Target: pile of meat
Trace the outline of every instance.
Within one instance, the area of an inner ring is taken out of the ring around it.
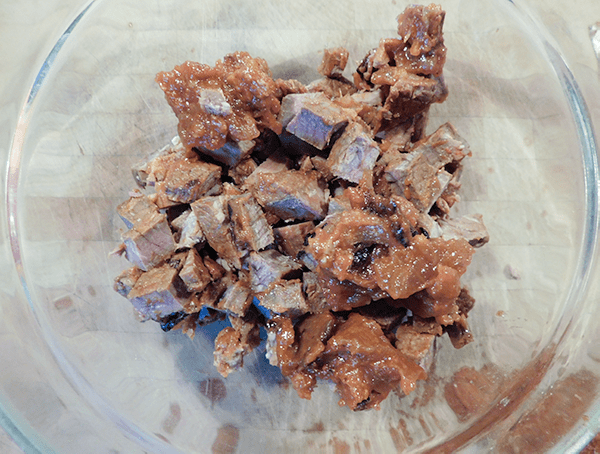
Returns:
[[[318,379],[333,380],[344,404],[355,410],[377,407],[393,388],[408,394],[426,374],[435,338],[446,332],[457,349],[472,341],[466,317],[474,302],[460,282],[475,249],[489,239],[480,216],[450,217],[450,209],[457,201],[463,159],[470,154],[469,147],[449,123],[427,136],[425,130],[430,104],[445,101],[448,92],[442,74],[446,53],[442,35],[444,13],[438,5],[408,7],[398,18],[398,38],[383,39],[360,63],[351,81],[343,76],[349,53],[343,48],[326,50],[319,71],[324,77],[306,86],[295,80],[273,79],[266,62],[241,51],[226,56],[213,67],[189,61],[156,77],[179,121],[178,138],[132,170],[139,188],[117,210],[128,228],[119,250],[133,265],[116,278],[115,289],[132,303],[143,319],[157,320],[165,331],[178,328],[191,335],[198,326],[227,318],[231,323],[216,337],[214,361],[223,377],[242,365],[244,356],[261,343],[261,327],[265,328],[267,358],[289,378],[300,396],[309,399]]]

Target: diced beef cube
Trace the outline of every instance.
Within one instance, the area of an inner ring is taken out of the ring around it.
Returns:
[[[454,239],[463,238],[467,240],[472,247],[479,247],[488,242],[489,240],[489,234],[483,222],[483,217],[479,214],[474,214],[472,215],[467,215],[454,219],[441,219],[439,222],[442,232],[442,238],[449,240],[450,239]]]
[[[432,357],[433,344],[436,336],[434,334],[420,333],[410,325],[400,325],[395,332],[396,339],[395,346],[399,350],[415,363],[421,365],[426,371],[429,367],[429,361]]]
[[[343,133],[333,146],[327,160],[329,166],[332,174],[351,182],[358,183],[366,172],[371,173],[375,163],[380,153],[378,146],[371,138],[369,134],[363,126],[359,123],[353,122],[345,129]]]
[[[288,277],[296,271],[300,270],[301,266],[291,258],[272,249],[259,252],[251,252],[246,260],[246,264],[250,271],[251,285],[252,289],[255,293],[264,292],[274,282],[284,277]]]
[[[244,140],[246,141],[234,142],[228,142],[220,148],[213,150],[204,148],[200,148],[199,151],[224,164],[230,167],[236,166],[241,161],[245,158],[250,155],[255,145],[255,140]]]
[[[326,98],[323,94],[314,92],[316,93],[304,93],[290,94],[284,97],[281,102],[281,108],[278,116],[278,120],[284,128],[299,114],[305,104],[313,101],[317,102]]]
[[[390,115],[393,119],[388,123],[395,125],[401,122],[403,118],[420,114],[426,111],[432,103],[441,103],[448,97],[448,90],[443,78],[431,78],[414,75],[405,72],[399,73],[391,88],[383,108],[382,113],[384,119]]]
[[[180,277],[190,292],[200,292],[212,281],[212,277],[209,271],[204,264],[202,259],[196,250],[193,248],[188,251],[184,262],[179,274]]]
[[[228,172],[228,176],[233,179],[236,184],[240,186],[245,182],[246,178],[250,175],[256,170],[257,166],[256,162],[252,158],[248,158],[241,161],[234,167],[230,168]]]
[[[230,197],[221,195],[223,196],[215,196],[205,197],[198,200],[191,205],[194,212],[208,243],[219,255],[236,269],[241,269],[241,258],[246,252],[238,249],[234,241],[230,225],[227,203]]]
[[[226,271],[223,266],[219,264],[219,263],[208,256],[203,257],[203,262],[205,266],[208,270],[213,280],[217,280],[222,278],[226,273]]]
[[[127,297],[139,313],[145,317],[155,319],[163,317],[174,312],[182,311],[186,299],[188,295],[183,284],[179,278],[177,270],[165,263],[164,265],[154,268],[142,274],[137,281],[129,293]]]
[[[239,196],[233,197],[228,202],[229,213],[232,225],[233,236],[237,245],[240,249],[247,250],[258,251],[263,249],[272,244],[274,240],[272,228],[271,228],[262,209],[251,194],[244,194]]]
[[[219,310],[223,310],[241,317],[245,316],[252,302],[253,297],[252,297],[250,288],[247,279],[241,279],[229,286],[221,298],[217,306]]]
[[[327,146],[334,133],[346,126],[352,115],[321,93],[308,93],[306,94],[289,95],[283,99],[282,106],[279,116],[279,121],[285,125],[286,130],[308,143],[321,150]]]
[[[274,214],[284,220],[319,220],[324,218],[327,210],[328,196],[328,191],[325,186],[318,178],[319,174],[315,171],[307,172],[288,170],[277,173],[269,173],[260,171],[260,165],[255,172],[246,180],[246,185],[259,203],[265,210]]]
[[[214,364],[220,374],[225,378],[231,373],[243,366],[243,357],[248,351],[248,345],[242,340],[240,332],[232,327],[226,327],[218,334],[215,340],[214,359]]]
[[[205,241],[205,237],[201,229],[195,214],[192,210],[188,210],[174,221],[173,221],[172,225],[179,228],[179,240],[177,245],[178,249],[191,248],[197,245],[202,246]]]
[[[345,96],[355,94],[357,90],[353,83],[352,83],[341,76],[335,79],[326,77],[315,81],[311,83],[306,87],[309,92],[318,92],[322,93],[332,100],[337,100]]]
[[[265,61],[259,58],[252,58],[247,52],[236,52],[227,55],[216,63],[215,67],[189,61],[181,65],[175,67],[173,71],[159,73],[155,78],[165,93],[165,97],[179,120],[179,134],[186,148],[201,147],[213,150],[222,147],[230,138],[234,141],[252,140],[259,136],[259,129],[268,128],[281,133],[281,127],[275,117],[280,105],[276,96],[278,91]],[[219,89],[223,93],[225,100],[219,95]]]
[[[307,304],[306,300],[302,291],[302,282],[297,279],[292,280],[279,280],[270,285],[268,291],[263,294],[260,299],[260,305],[274,313],[281,314],[285,314],[291,317],[296,317],[309,312],[309,308]]]
[[[158,207],[145,195],[139,193],[132,196],[125,202],[124,202],[117,207],[117,212],[129,230],[135,223],[139,221],[148,214],[158,212]]]
[[[314,224],[310,221],[301,223],[288,225],[273,229],[273,233],[275,238],[275,241],[280,251],[289,256],[294,258],[297,257],[299,251],[304,248],[304,240],[307,235],[314,230]]]
[[[158,201],[159,207],[168,206],[169,202],[182,203],[191,203],[203,196],[217,192],[220,188],[221,168],[215,165],[190,158],[176,160],[171,163],[167,170],[164,180],[156,183],[156,189],[158,196]]]
[[[321,355],[321,361],[327,363],[328,376],[335,384],[341,398],[340,403],[354,410],[362,410],[373,407],[378,408],[380,402],[387,397],[390,391],[399,385],[404,394],[408,394],[415,388],[417,380],[427,378],[424,370],[392,346],[377,323],[364,317],[357,313],[351,313],[347,321],[337,328],[336,332],[327,342],[325,351]]]
[[[143,270],[147,271],[167,258],[175,251],[176,247],[174,240],[165,215],[156,212],[149,214],[134,224],[132,228],[123,234],[122,237],[125,247],[126,258],[133,264]]]
[[[144,188],[148,185],[154,186],[155,182],[164,179],[167,167],[172,160],[184,157],[188,155],[180,140],[179,136],[176,136],[172,139],[170,144],[152,153],[147,159],[132,166],[132,173],[135,180],[139,187]]]
[[[467,156],[471,156],[470,148],[467,142],[458,133],[452,124],[446,123],[439,127],[436,131],[415,147],[414,151],[422,153],[430,164],[438,169],[450,163],[458,164]]]
[[[420,213],[418,220],[417,227],[418,229],[422,229],[422,231],[426,232],[427,237],[432,238],[438,238],[442,236],[442,229],[438,223],[432,217],[425,213]]]
[[[313,272],[305,272],[302,279],[303,283],[303,289],[309,309],[310,313],[318,313],[327,312],[329,309],[329,305],[322,288],[320,284],[320,280],[317,274]]]
[[[326,77],[332,77],[334,78],[340,76],[347,65],[349,54],[348,50],[342,47],[330,49],[325,49],[322,61],[317,69],[319,73]]]
[[[416,146],[412,152],[394,154],[395,158],[390,160],[384,171],[385,177],[392,185],[395,194],[407,195],[409,200],[421,211],[428,212],[449,184],[452,178],[452,174],[446,171],[448,165],[453,164],[454,169],[449,169],[456,171],[462,159],[470,153],[468,146],[449,123],[440,127],[437,131]]]
[[[143,273],[140,269],[134,266],[123,271],[120,275],[115,278],[114,285],[114,290],[122,296],[127,297],[127,296],[139,278]]]
[[[222,376],[226,377],[232,372],[243,366],[243,357],[260,344],[260,328],[256,320],[251,317],[242,318],[230,315],[229,318],[232,326],[223,329],[218,335],[215,341],[214,362],[217,369]]]
[[[300,81],[293,79],[276,79],[275,82],[279,91],[279,97],[282,98],[290,94],[306,93],[306,87]]]

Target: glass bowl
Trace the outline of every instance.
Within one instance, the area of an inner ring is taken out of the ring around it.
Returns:
[[[431,377],[406,398],[391,394],[379,411],[353,412],[339,406],[331,385],[321,382],[310,400],[301,400],[276,368],[269,366],[260,347],[247,357],[244,368],[223,380],[213,366],[213,342],[219,327],[199,329],[193,341],[179,332],[163,333],[157,324],[138,322],[129,303],[112,290],[113,280],[127,262],[111,255],[124,228],[115,210],[134,186],[130,167],[164,145],[176,134],[176,120],[153,76],[189,59],[211,65],[229,52],[243,50],[267,60],[274,76],[312,82],[324,48],[345,46],[356,63],[384,37],[395,37],[396,17],[407,4],[398,0],[309,2],[219,0],[150,2],[97,0],[85,5],[56,43],[32,84],[17,121],[7,162],[3,271],[7,290],[1,302],[0,422],[27,452],[218,452],[441,452],[494,450],[500,452],[578,451],[600,428],[599,388],[600,342],[596,249],[598,224],[598,167],[592,118],[597,118],[598,78],[571,64],[570,34],[538,2],[445,0],[446,80],[451,94],[446,102],[432,107],[428,132],[450,120],[470,144],[473,154],[464,167],[462,197],[456,213],[482,213],[490,233],[490,243],[478,250],[464,280],[478,302],[468,318],[476,342],[456,351],[445,337],[438,340]]]

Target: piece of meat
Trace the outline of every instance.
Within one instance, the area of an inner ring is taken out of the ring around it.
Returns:
[[[374,165],[380,153],[379,147],[372,139],[364,126],[357,122],[353,122],[345,129],[343,133],[333,146],[327,159],[327,163],[333,175],[358,184],[366,173],[372,173]]]
[[[201,197],[219,192],[221,184],[221,167],[191,158],[184,158],[172,161],[168,167],[165,176],[163,180],[156,182],[155,186],[158,197],[157,202],[159,207],[169,206],[171,202],[189,204]]]
[[[225,378],[231,373],[243,366],[243,357],[248,351],[248,346],[241,338],[241,334],[232,327],[226,327],[218,334],[215,340],[214,357],[214,364],[220,374]]]
[[[274,239],[273,232],[262,209],[253,196],[247,193],[229,199],[228,204],[229,216],[231,220],[233,237],[238,248],[243,250],[260,251],[273,243]]]
[[[229,286],[221,298],[217,305],[218,309],[234,314],[239,317],[244,317],[252,303],[252,299],[251,290],[247,279],[242,278],[233,284]]]
[[[325,49],[322,61],[317,69],[319,73],[328,78],[335,78],[340,76],[347,65],[349,54],[348,50],[342,47],[336,47],[338,48]]]
[[[261,206],[267,211],[274,214],[283,220],[320,220],[324,218],[327,210],[328,192],[323,182],[319,181],[319,174],[315,171],[307,172],[288,170],[275,173],[260,171],[260,165],[255,172],[246,180],[246,185]]]
[[[221,147],[215,150],[212,150],[202,147],[198,149],[200,153],[206,154],[215,160],[220,162],[230,167],[233,167],[237,165],[244,159],[250,155],[256,143],[255,140],[244,140],[237,142],[231,141],[226,143]]]
[[[154,152],[146,159],[132,166],[131,170],[135,181],[139,187],[144,188],[148,185],[153,187],[156,181],[162,181],[166,172],[166,168],[172,160],[192,156],[196,153],[186,151],[179,137],[175,136],[168,145]]]
[[[300,81],[293,79],[276,79],[275,82],[279,91],[279,97],[280,99],[290,94],[306,93],[307,91],[305,86]]]
[[[422,367],[427,371],[431,365],[433,346],[436,336],[433,334],[421,333],[410,325],[404,324],[398,327],[395,332],[396,340],[394,346],[411,360]]]
[[[127,201],[120,204],[117,208],[117,212],[125,224],[128,229],[131,229],[135,223],[141,221],[142,218],[149,214],[158,212],[158,207],[146,195],[139,193],[134,193]]]
[[[334,382],[340,397],[340,405],[345,405],[354,410],[362,410],[373,407],[378,408],[380,402],[386,398],[390,391],[399,386],[406,396],[415,389],[417,380],[426,379],[426,374],[423,369],[392,346],[377,323],[356,313],[351,313],[346,321],[337,328],[335,333],[327,342],[326,347],[319,360],[325,364],[323,375]]]
[[[189,61],[175,67],[172,71],[157,73],[156,80],[165,93],[165,97],[179,120],[178,129],[182,142],[187,149],[198,147],[214,150],[221,148],[230,140],[237,142],[258,138],[261,128],[268,128],[280,134],[281,126],[276,117],[280,107],[280,103],[277,97],[278,89],[266,62],[259,58],[252,58],[247,52],[236,52],[227,55],[216,63],[214,67]]]
[[[328,145],[331,138],[338,130],[346,126],[352,115],[336,104],[321,92],[290,95],[283,98],[279,119],[287,131],[320,150],[324,149]]]
[[[161,262],[171,255],[175,251],[176,247],[166,216],[157,212],[151,212],[134,224],[131,229],[122,234],[122,238],[125,248],[126,258],[133,264],[144,271],[147,271]]]
[[[179,275],[189,292],[200,292],[212,281],[212,277],[209,271],[204,264],[203,260],[196,250],[193,248],[187,252],[186,257],[181,270],[180,270]]]
[[[232,233],[227,203],[230,199],[229,195],[204,197],[192,203],[192,209],[204,234],[209,245],[225,260],[232,266],[237,269],[241,269],[241,258],[245,255],[246,251],[242,251],[236,245]]]
[[[129,268],[125,270],[115,278],[113,287],[116,292],[125,297],[127,297],[129,293],[139,278],[144,272],[138,268],[134,266]]]
[[[178,249],[191,248],[195,246],[201,247],[205,241],[205,237],[200,226],[193,210],[189,210],[185,212],[185,217],[181,221],[181,227],[179,233],[179,240],[177,246]]]
[[[278,314],[285,314],[290,317],[297,317],[310,311],[302,290],[302,283],[299,279],[285,280],[281,279],[271,284],[266,292],[264,292],[260,298],[260,305],[272,312]]]
[[[329,311],[330,306],[321,286],[319,276],[313,272],[305,272],[302,277],[303,287],[303,291],[306,297],[307,304],[311,313],[315,314]]]
[[[230,168],[228,172],[228,176],[233,179],[238,186],[242,186],[248,176],[252,174],[256,170],[257,166],[256,162],[252,158],[248,158],[241,161],[234,167]]]
[[[315,224],[309,220],[298,224],[292,224],[273,229],[274,238],[277,246],[281,252],[293,258],[297,257],[299,251],[304,248],[305,237],[314,230]]]
[[[250,272],[251,287],[254,293],[265,292],[272,283],[282,278],[289,277],[300,270],[301,266],[291,258],[282,254],[276,250],[272,249],[259,252],[251,252],[247,258],[245,264],[248,268]]]
[[[396,64],[415,74],[424,74],[436,76],[441,75],[446,58],[446,48],[444,44],[442,29],[445,17],[445,13],[439,5],[432,4],[428,6],[414,5],[407,8],[398,17],[398,34],[403,44],[403,48],[394,53]]]
[[[474,214],[470,215],[465,215],[454,219],[450,218],[446,219],[441,219],[438,221],[442,231],[442,238],[447,239],[445,240],[463,238],[468,241],[471,246],[476,247],[480,247],[489,241],[489,234],[483,222],[483,217],[479,214]]]
[[[373,75],[373,79],[379,84],[391,85],[390,91],[383,108],[380,113],[382,120],[386,120],[388,126],[381,129],[387,129],[398,124],[403,122],[405,118],[426,113],[429,107],[433,103],[440,103],[446,100],[448,94],[448,90],[443,77],[432,78],[424,77],[400,71],[395,71],[394,77],[383,80]]]
[[[156,319],[172,313],[182,311],[186,300],[188,296],[185,286],[179,277],[177,270],[165,263],[164,265],[154,268],[142,274],[137,281],[129,293],[127,297],[139,313],[146,318]]]
[[[331,78],[325,77],[312,82],[306,87],[309,92],[318,92],[322,93],[332,100],[337,100],[345,96],[355,94],[357,90],[353,83],[341,76],[338,78]]]
[[[390,160],[384,171],[384,177],[392,186],[392,190],[397,194],[404,195],[421,211],[427,213],[447,187],[453,176],[446,169],[456,172],[461,161],[471,153],[465,141],[457,134],[455,128],[447,122],[431,135],[417,144],[411,153],[396,153],[394,158]]]

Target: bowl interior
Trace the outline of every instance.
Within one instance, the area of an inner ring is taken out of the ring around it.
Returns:
[[[129,167],[164,145],[176,134],[176,122],[153,75],[190,59],[211,65],[226,54],[240,49],[267,60],[275,77],[294,78],[306,83],[316,79],[322,48],[344,46],[350,51],[349,69],[383,38],[395,36],[395,18],[406,5],[402,1],[293,3],[208,0],[194,3],[171,0],[141,6],[136,2],[103,0],[94,2],[63,42],[33,100],[21,154],[16,216],[23,263],[22,276],[44,337],[72,382],[103,416],[123,425],[124,436],[136,437],[157,450],[199,451],[225,438],[241,452],[282,452],[304,445],[331,452],[346,444],[353,452],[432,448],[469,432],[510,391],[535,379],[525,372],[541,362],[549,349],[560,345],[565,322],[574,317],[572,300],[578,289],[586,212],[582,154],[576,127],[565,92],[545,50],[544,43],[510,1],[448,0],[442,5],[447,12],[445,30],[448,59],[444,72],[451,93],[446,103],[432,106],[428,132],[449,120],[470,144],[474,155],[467,160],[462,181],[462,200],[454,213],[481,213],[490,232],[491,242],[478,251],[464,279],[477,301],[469,320],[476,342],[455,351],[447,338],[438,339],[435,366],[429,379],[407,398],[389,397],[380,411],[353,413],[337,406],[337,397],[329,383],[320,383],[311,400],[301,400],[276,368],[270,367],[260,348],[247,358],[244,369],[222,380],[212,365],[213,342],[219,326],[200,329],[193,340],[179,333],[163,333],[155,323],[138,323],[128,302],[112,290],[113,279],[126,265],[125,260],[110,256],[124,228],[114,209],[135,185]],[[447,388],[455,383],[457,371],[466,367],[482,372],[491,384],[476,409],[463,415],[448,403]]]

